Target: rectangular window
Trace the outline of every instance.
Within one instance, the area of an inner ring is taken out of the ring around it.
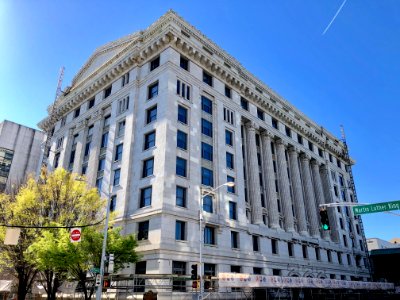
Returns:
[[[103,120],[104,124],[103,122],[103,128],[106,128],[110,126],[111,119],[111,115],[108,115],[104,117],[104,122]]]
[[[238,232],[232,231],[231,232],[231,248],[238,249],[239,247],[239,236]]]
[[[249,105],[248,100],[244,99],[246,98],[241,97],[240,103],[242,108],[246,110],[250,109],[249,108]]]
[[[80,114],[80,108],[79,106],[76,110],[75,108],[74,114],[74,118],[77,118]]]
[[[202,148],[201,154],[202,152],[202,158],[211,161],[213,161],[213,146],[203,142],[201,144],[201,150]]]
[[[110,203],[110,212],[114,212],[116,207],[117,196],[116,195],[112,195],[114,196],[111,196]]]
[[[216,276],[216,265],[214,264],[204,263],[204,275],[207,276]]]
[[[209,186],[213,187],[213,171],[209,169],[202,167],[201,171],[202,175],[202,181],[201,181],[203,185]]]
[[[146,112],[146,124],[148,124],[154,121],[156,121],[157,117],[157,106],[153,106],[153,107],[147,109]]]
[[[272,118],[272,127],[276,129],[278,129],[278,121],[274,118]]]
[[[213,213],[213,200],[212,196],[208,195],[203,197],[203,211],[210,213]]]
[[[274,276],[281,276],[281,270],[279,269],[272,269],[273,273],[272,271],[273,275]]]
[[[91,142],[87,142],[89,143],[86,143],[84,153],[84,159],[85,161],[88,156],[89,156],[91,147]]]
[[[320,157],[323,157],[323,150],[320,148],[318,148],[318,153]]]
[[[95,104],[95,98],[93,98],[89,100],[88,103],[88,109],[87,107],[88,110],[92,108]]]
[[[123,149],[123,145],[122,143],[118,145],[117,144],[115,152],[114,161],[120,161],[122,159]]]
[[[234,155],[232,153],[226,152],[226,164],[227,168],[232,169],[234,169]]]
[[[209,86],[213,86],[213,79],[211,75],[205,71],[203,69],[203,82],[209,85]]]
[[[61,120],[61,122],[60,127],[61,127],[65,126],[66,122],[67,116],[63,116]]]
[[[206,97],[204,96],[202,96],[201,99],[201,103],[202,111],[206,112],[207,113],[212,115],[212,101]]]
[[[224,117],[224,121],[232,125],[234,125],[235,122],[234,117],[235,116],[233,111],[225,107],[223,109]]]
[[[129,109],[129,96],[126,97],[118,101],[118,114],[121,114]]]
[[[160,63],[160,58],[159,56],[155,58],[151,61],[150,62],[150,71],[152,71],[158,67],[159,67]]]
[[[271,241],[272,254],[278,254],[278,241],[273,239]]]
[[[96,187],[98,191],[98,193],[101,193],[102,187],[102,180],[103,178],[101,177],[99,178],[97,178],[96,181]]]
[[[293,249],[293,243],[289,242],[287,243],[288,249],[288,253],[289,257],[293,257],[294,256]]]
[[[177,82],[177,94],[187,100],[190,100],[190,93],[191,89],[190,85],[178,79]]]
[[[235,193],[235,187],[234,185],[232,186],[227,186],[227,191],[230,193]],[[235,178],[231,176],[227,175],[227,182],[233,182],[233,183],[235,182]]]
[[[341,264],[342,264],[342,257],[341,252],[337,252],[338,263]]]
[[[185,132],[178,130],[177,133],[177,147],[184,150],[187,150],[187,134]]]
[[[127,121],[123,120],[119,122],[117,126],[117,137],[120,137],[124,135],[126,122]]]
[[[158,82],[156,82],[152,84],[148,87],[148,96],[147,98],[148,100],[153,98],[157,96],[158,94]]]
[[[185,159],[178,157],[176,159],[176,175],[186,177],[187,175],[187,161]]]
[[[144,150],[146,150],[155,146],[156,132],[154,131],[148,132],[150,133],[145,134],[144,141]]]
[[[346,235],[343,235],[343,242],[345,247],[348,247],[347,239]]]
[[[179,186],[176,186],[176,205],[182,207],[186,207],[187,189],[187,188]]]
[[[229,98],[232,98],[231,88],[226,85],[225,86],[225,96]]]
[[[315,248],[315,250],[316,260],[320,261],[321,260],[320,249],[321,248]]]
[[[347,261],[348,265],[352,265],[351,261],[351,257],[348,253],[347,256]]]
[[[188,110],[184,107],[179,105],[178,108],[178,121],[184,124],[188,124]]]
[[[146,188],[141,189],[140,198],[140,208],[141,208],[152,205],[151,204],[152,196],[152,188],[151,186]]]
[[[241,273],[241,266],[231,265],[231,273]]]
[[[129,72],[128,72],[122,76],[121,85],[121,87],[123,87],[129,83]]]
[[[143,178],[153,175],[154,163],[154,159],[153,157],[149,159],[148,159],[143,162],[142,177]]]
[[[205,226],[204,231],[204,244],[213,245],[217,244],[216,243],[215,236],[215,227]]]
[[[56,153],[54,157],[53,165],[55,169],[57,168],[59,164],[60,154],[61,153]]]
[[[225,130],[225,141],[226,145],[233,146],[233,132],[229,131],[230,130]]]
[[[332,262],[332,258],[331,251],[329,250],[327,250],[327,256],[328,262],[332,263],[330,262]]]
[[[232,220],[237,220],[237,206],[236,202],[230,201],[229,202],[229,218]]]
[[[106,148],[108,143],[108,137],[109,133],[108,131],[104,133],[103,134],[101,140],[101,148]]]
[[[206,135],[207,136],[211,137],[213,136],[213,132],[212,123],[210,121],[203,119],[201,119],[201,126],[202,134]]]
[[[139,222],[138,227],[138,233],[137,238],[139,241],[142,240],[148,240],[149,226],[149,221],[142,221],[144,222]]]
[[[178,240],[185,240],[185,222],[176,220],[176,224],[175,239]]]
[[[104,99],[110,96],[112,91],[112,85],[108,87],[104,90]]]
[[[120,181],[121,169],[118,169],[114,170],[113,184],[114,186],[118,186],[120,183]]]
[[[303,258],[307,259],[308,257],[308,250],[306,245],[302,245],[302,250]]]
[[[101,158],[100,160],[99,158],[98,168],[98,172],[104,171],[105,167],[105,162],[106,162],[105,158]]]
[[[297,140],[299,144],[303,144],[303,139],[301,135],[297,134]]]
[[[263,111],[259,108],[257,108],[257,117],[262,120],[264,120],[264,111]]]
[[[291,137],[292,136],[291,129],[289,127],[285,126],[285,130],[286,136]]]
[[[172,264],[172,274],[176,275],[180,275],[177,277],[181,277],[186,274],[186,262],[177,261],[173,261]],[[173,280],[172,283],[172,289],[173,291],[186,292],[186,281],[182,280]]]
[[[262,268],[258,267],[253,267],[253,274],[257,275],[261,275],[262,273]]]
[[[253,251],[258,252],[259,250],[259,237],[254,235],[252,236],[253,250]]]
[[[94,129],[94,125],[92,125],[88,127],[87,137],[88,137],[92,136]]]
[[[312,142],[308,141],[308,147],[310,151],[314,151],[314,144],[313,146]]]
[[[180,67],[185,70],[188,71],[189,69],[189,60],[186,58],[182,56],[180,56]]]

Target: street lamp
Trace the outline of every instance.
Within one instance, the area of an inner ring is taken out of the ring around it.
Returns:
[[[203,280],[202,254],[203,242],[204,235],[203,230],[203,201],[205,197],[213,193],[219,189],[224,186],[232,187],[235,186],[235,182],[227,182],[209,191],[202,195],[200,190],[199,209],[199,274],[200,278],[199,282],[200,286],[199,300],[202,300],[203,298],[204,287]]]
[[[111,185],[110,183],[107,198],[106,214],[106,218],[104,227],[103,240],[102,250],[100,266],[100,283],[97,288],[96,295],[96,300],[101,300],[102,294],[102,290],[104,278],[105,259],[106,253],[107,240],[109,223],[110,208],[111,198]]]

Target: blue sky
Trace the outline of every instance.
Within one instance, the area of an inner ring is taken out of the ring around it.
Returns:
[[[365,203],[371,203],[399,200],[400,132],[398,122],[400,90],[400,4],[398,0],[348,0],[327,32],[322,34],[344,0],[220,1],[114,1],[70,0],[66,1],[40,0],[31,1],[11,0],[0,0],[0,121],[6,119],[32,127],[46,116],[46,108],[54,99],[60,66],[66,67],[63,87],[69,85],[73,77],[97,47],[148,26],[171,8],[241,62],[247,69],[312,119],[335,135],[340,136],[340,124],[344,125],[351,156],[357,161],[353,169],[359,201]],[[367,215],[363,217],[367,237],[377,237],[388,239],[400,236],[400,217],[381,213]]]

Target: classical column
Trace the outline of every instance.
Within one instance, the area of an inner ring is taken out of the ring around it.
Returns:
[[[319,224],[315,200],[314,192],[311,179],[309,160],[311,158],[303,153],[300,157],[301,167],[301,172],[303,180],[304,191],[305,201],[305,205],[307,212],[310,232],[311,236],[316,237],[320,237]]]
[[[246,141],[247,163],[247,169],[246,167],[249,193],[248,192],[252,211],[252,220],[254,224],[263,224],[262,215],[262,211],[260,191],[259,174],[258,175],[259,170],[258,168],[257,153],[255,135],[255,124],[245,123],[246,133]]]
[[[289,156],[290,167],[292,188],[293,194],[293,201],[296,213],[298,228],[299,233],[306,236],[308,235],[306,214],[304,204],[304,200],[301,180],[300,175],[298,160],[298,151],[294,147],[290,147],[288,152]]]
[[[100,149],[101,138],[102,132],[102,121],[103,123],[102,116],[103,116],[102,112],[95,112],[93,118],[95,122],[94,123],[93,132],[91,140],[91,148],[89,156],[87,171],[87,177],[88,183],[95,187],[97,176],[98,164]]]
[[[278,169],[278,182],[280,195],[283,211],[285,224],[284,226],[286,231],[291,232],[295,232],[294,225],[294,219],[292,207],[292,203],[290,195],[290,185],[287,170],[287,164],[285,154],[285,146],[282,140],[277,140],[275,144],[276,146],[277,161]]]
[[[277,197],[275,189],[275,176],[274,171],[271,144],[271,133],[264,131],[261,134],[262,155],[263,175],[265,183],[267,207],[268,207],[268,213],[269,227],[275,229],[280,229],[279,220],[279,215]]]
[[[314,187],[316,202],[318,205],[325,204],[325,201],[323,189],[322,182],[319,170],[319,164],[316,160],[312,160],[311,163],[311,167],[314,185]],[[330,238],[329,232],[326,230],[322,230],[322,235],[324,239],[329,240]]]
[[[324,191],[324,195],[326,203],[333,203],[332,189],[332,185],[331,183],[329,170],[328,166],[325,164],[321,166],[321,168],[323,189]],[[331,229],[331,237],[333,241],[338,242],[340,238],[339,233],[336,215],[336,207],[332,207],[327,209],[328,213],[328,216]]]
[[[73,129],[69,129],[68,131],[68,135],[64,137],[64,145],[65,145],[62,150],[62,154],[60,158],[60,166],[67,170],[69,169],[69,162],[71,153],[73,138]]]

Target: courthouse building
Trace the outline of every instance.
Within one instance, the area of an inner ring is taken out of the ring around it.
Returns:
[[[310,119],[249,72],[235,59],[174,12],[169,11],[148,28],[109,43],[97,49],[73,79],[72,83],[49,109],[52,115],[41,121],[39,127],[52,133],[52,146],[48,162],[52,168],[62,167],[86,175],[89,182],[111,197],[111,207],[125,233],[136,233],[143,260],[124,272],[142,274],[190,274],[191,265],[199,261],[199,208],[200,198],[204,224],[203,260],[205,274],[212,275],[227,272],[365,281],[370,279],[366,245],[361,221],[346,207],[328,207],[330,231],[322,231],[319,218],[319,204],[355,201],[348,157],[344,143]],[[220,186],[227,182],[235,182],[235,187]]]

